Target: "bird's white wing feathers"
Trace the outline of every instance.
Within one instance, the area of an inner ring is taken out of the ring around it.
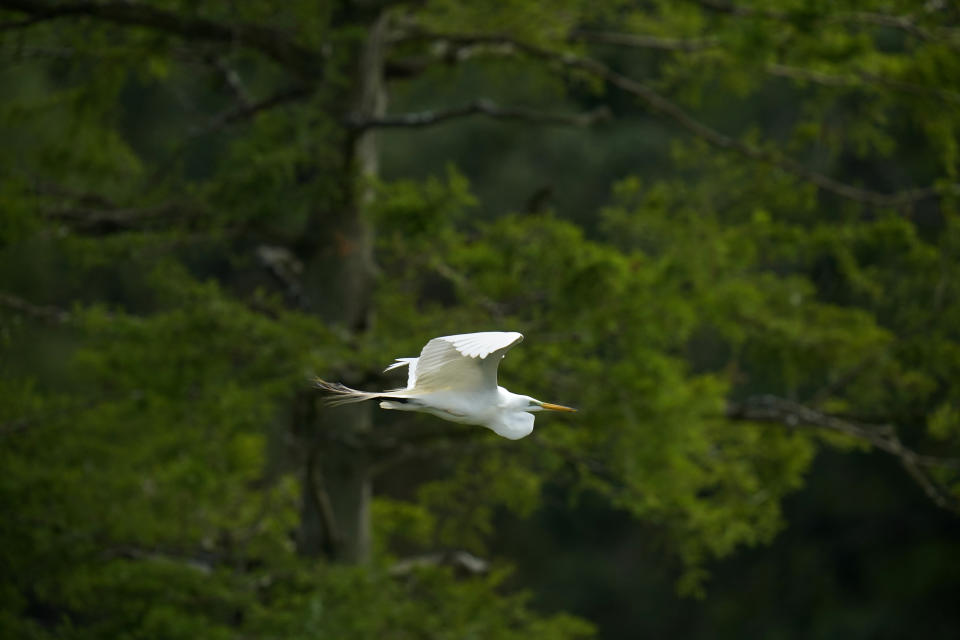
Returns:
[[[426,345],[425,350],[434,342],[443,341],[453,345],[460,354],[472,358],[485,358],[497,351],[505,351],[524,339],[521,333],[515,332],[479,332],[474,333],[445,336],[433,339]]]
[[[416,383],[416,371],[418,358],[407,358],[397,358],[395,362],[390,365],[384,370],[385,372],[405,366],[408,366],[408,379],[407,388],[412,389]]]
[[[434,338],[426,344],[416,362],[410,362],[411,370],[415,369],[415,391],[422,392],[443,390],[480,391],[494,390],[497,386],[497,368],[506,351],[523,339],[522,334],[515,332],[482,332]]]

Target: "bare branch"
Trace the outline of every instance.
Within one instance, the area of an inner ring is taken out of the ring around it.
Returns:
[[[50,220],[62,223],[75,232],[96,236],[134,230],[143,230],[158,222],[167,223],[173,220],[184,219],[197,215],[181,203],[172,202],[144,208],[120,208],[94,209],[83,207],[71,207],[47,211],[44,216]]]
[[[892,15],[873,12],[856,11],[842,12],[817,16],[801,10],[789,11],[744,6],[731,3],[724,0],[695,0],[701,7],[715,12],[737,17],[769,19],[782,22],[807,21],[814,19],[822,22],[860,26],[876,26],[896,29],[926,41],[944,42],[953,48],[960,48],[960,42],[953,38],[943,37],[916,23],[911,15]]]
[[[837,394],[858,378],[863,372],[875,366],[880,358],[885,355],[884,350],[874,350],[856,364],[848,369],[832,380],[828,380],[804,401],[806,405],[816,407],[829,398]]]
[[[132,392],[126,391],[113,391],[92,396],[86,395],[80,401],[54,402],[53,406],[32,415],[22,415],[10,421],[0,424],[0,437],[28,432],[44,424],[58,423],[62,425],[75,423],[76,418],[79,413],[102,405],[109,402],[128,400],[134,402],[142,401],[143,394],[139,389]],[[50,307],[46,307],[66,316],[62,323],[72,322],[75,318],[66,312]],[[40,317],[42,321],[47,321],[45,317]]]
[[[170,563],[187,567],[205,574],[210,574],[219,565],[224,563],[225,559],[221,554],[205,551],[199,551],[192,553],[184,553],[176,551],[153,549],[146,549],[129,545],[104,549],[101,555],[105,559],[149,560]]]
[[[788,79],[835,87],[847,87],[861,85],[862,81],[855,76],[831,74],[819,71],[774,63],[765,65],[764,70],[771,75]]]
[[[638,98],[653,112],[672,121],[689,133],[717,148],[734,152],[747,158],[773,166],[815,185],[826,192],[867,205],[878,207],[903,208],[924,200],[933,199],[941,195],[938,187],[915,188],[887,194],[848,184],[811,169],[777,151],[760,147],[741,141],[716,130],[693,117],[676,104],[646,85],[621,74],[595,59],[544,49],[507,36],[483,34],[476,35],[420,33],[410,36],[467,45],[474,44],[496,44],[513,46],[516,51],[532,57],[559,64],[566,68],[584,72],[602,80],[606,83]],[[945,185],[944,190],[960,193],[960,184]]]
[[[464,275],[450,266],[439,258],[434,258],[429,261],[428,267],[461,290],[467,293],[471,299],[479,304],[490,313],[493,318],[502,319],[506,316],[506,309],[502,304],[486,295],[481,291]]]
[[[608,461],[585,453],[572,447],[542,437],[539,433],[535,432],[531,437],[540,446],[559,457],[576,470],[577,474],[583,474],[591,477],[606,484],[612,492],[635,499],[639,498],[642,494],[641,490],[626,476],[619,473],[611,468]]]
[[[389,569],[389,574],[394,577],[402,577],[408,575],[418,568],[433,566],[449,566],[464,574],[471,575],[483,574],[489,571],[490,565],[489,561],[462,550],[444,551],[426,554],[404,559],[397,562]]]
[[[960,470],[960,459],[922,455],[905,446],[899,438],[893,426],[867,424],[825,413],[789,400],[769,395],[750,398],[740,403],[730,403],[725,414],[730,419],[757,422],[773,422],[785,424],[789,427],[812,427],[841,433],[859,440],[898,458],[903,466],[935,504],[947,510],[960,513],[960,501],[944,487],[940,486],[927,470],[936,468]]]
[[[881,85],[917,95],[927,95],[949,102],[960,103],[960,93],[941,88],[888,78],[862,70],[854,70],[852,74],[842,75],[775,63],[769,63],[764,66],[764,70],[771,75],[788,79],[835,87],[860,87],[872,85]],[[633,48],[654,48],[692,52],[717,46],[718,41],[714,39],[671,39],[615,32],[576,32],[576,39]]]
[[[70,313],[64,310],[50,306],[37,305],[21,298],[5,292],[0,292],[0,305],[7,308],[28,316],[32,318],[53,324],[64,324],[69,322],[72,318]]]
[[[106,235],[128,231],[139,231],[153,229],[176,222],[190,223],[204,219],[205,210],[196,203],[185,201],[172,201],[143,207],[123,206],[109,197],[99,193],[74,190],[55,183],[39,181],[32,186],[32,192],[45,200],[50,199],[57,203],[43,206],[42,213],[45,219],[60,224],[74,232],[94,236]]]
[[[399,435],[382,442],[377,442],[378,456],[370,468],[371,477],[376,477],[401,465],[418,460],[433,460],[445,457],[483,457],[485,453],[499,447],[500,443],[484,439],[486,432],[482,429],[473,428],[448,431],[435,430],[430,432],[411,433],[409,439],[404,439]]]
[[[328,556],[332,556],[336,547],[342,543],[342,536],[335,518],[333,507],[323,479],[323,474],[320,463],[320,448],[313,445],[308,452],[304,473],[306,474],[305,487],[307,494],[304,499],[309,500],[321,520],[320,525],[322,538],[320,545],[323,552]],[[301,545],[306,544],[307,540],[300,540]]]
[[[727,410],[727,417],[760,422],[781,422],[791,427],[804,426],[813,426],[838,432],[863,440],[892,455],[901,456],[906,453],[923,466],[941,466],[960,470],[960,459],[935,457],[918,454],[905,447],[899,439],[893,426],[864,423],[856,420],[823,412],[793,401],[770,395],[764,395],[749,398],[741,403],[732,403]]]
[[[306,298],[301,281],[304,268],[303,264],[292,251],[285,247],[272,245],[261,245],[256,248],[255,253],[260,262],[283,288],[286,296],[290,303],[299,308],[305,308]]]
[[[698,4],[705,8],[719,13],[723,13],[740,17],[760,17],[782,21],[790,19],[788,12],[774,10],[740,6],[721,0],[697,0]]]
[[[747,158],[769,164],[815,185],[824,191],[871,206],[880,207],[900,208],[920,201],[938,197],[939,191],[934,187],[911,189],[889,194],[854,186],[835,179],[825,174],[813,170],[778,152],[746,143],[722,133],[694,118],[677,105],[645,85],[615,72],[604,66],[597,66],[576,61],[572,65],[581,68],[593,67],[593,72],[601,76],[610,84],[641,99],[651,109],[670,119],[693,135],[718,148],[735,152]],[[960,190],[960,185],[953,185],[953,190]]]
[[[301,85],[297,85],[285,89],[254,103],[242,103],[215,116],[204,126],[193,129],[190,133],[191,138],[217,131],[231,124],[241,121],[250,119],[262,112],[269,110],[275,107],[305,99],[312,94],[313,88]]]
[[[610,119],[611,115],[609,109],[603,108],[580,114],[568,114],[552,113],[521,107],[501,107],[489,100],[478,100],[462,106],[447,109],[390,115],[371,119],[351,122],[350,127],[362,131],[373,128],[421,128],[431,126],[455,119],[476,115],[484,115],[495,119],[512,120],[538,124],[581,126],[589,126]]]
[[[28,19],[4,22],[0,23],[0,32],[27,28],[45,21],[49,20],[50,18],[46,16],[37,16]]]
[[[120,208],[112,199],[100,193],[85,191],[81,191],[67,187],[58,183],[38,180],[32,187],[33,193],[39,196],[61,198],[70,200],[84,207],[94,207],[112,209],[116,209]]]
[[[943,509],[957,513],[960,513],[960,505],[955,497],[950,494],[945,488],[939,486],[926,470],[921,467],[917,460],[909,456],[905,456],[901,458],[901,462],[906,470],[921,487],[927,496],[938,506]]]
[[[312,95],[313,89],[305,85],[289,87],[257,102],[246,104],[241,103],[222,112],[211,118],[207,123],[194,127],[187,132],[184,139],[178,141],[175,147],[168,156],[154,171],[149,179],[149,183],[155,183],[160,181],[176,166],[177,162],[187,150],[189,143],[201,136],[219,131],[230,125],[253,118],[263,112],[282,105],[295,102],[306,98]]]
[[[960,103],[960,92],[930,86],[901,80],[884,77],[862,70],[858,70],[857,74],[866,80],[918,95],[929,95],[934,96],[944,101],[956,103]]]
[[[30,430],[41,423],[57,419],[67,415],[75,416],[77,412],[91,408],[103,402],[103,398],[97,397],[77,404],[71,404],[34,415],[20,416],[15,419],[0,424],[0,437],[4,437]]]
[[[0,0],[0,8],[25,13],[36,21],[72,17],[87,17],[114,24],[144,27],[194,40],[243,44],[259,51],[281,65],[305,77],[316,78],[322,74],[322,53],[298,43],[285,34],[258,24],[226,24],[203,18],[190,16],[142,3],[136,3],[119,0],[100,2],[81,0],[70,2],[55,2],[51,0]]]
[[[916,23],[910,16],[902,15],[891,15],[872,12],[853,11],[839,14],[828,18],[830,22],[838,22],[850,24],[878,26],[900,30],[923,40],[930,41],[945,42],[955,48],[959,43],[943,40],[932,32]]]
[[[206,57],[207,62],[219,73],[222,78],[224,83],[232,92],[239,106],[243,108],[250,108],[252,100],[248,90],[238,72],[224,61],[222,57],[215,55],[211,55]]]
[[[75,49],[68,47],[44,47],[22,46],[18,45],[13,47],[8,51],[6,47],[0,50],[0,53],[11,55],[7,58],[3,58],[5,63],[14,64],[20,64],[37,60],[75,60],[82,54]]]
[[[606,31],[584,30],[575,30],[569,38],[573,41],[582,41],[600,44],[606,44],[636,48],[691,52],[717,47],[719,43],[718,38],[672,38],[638,34]]]
[[[764,69],[769,75],[827,86],[842,87],[857,87],[869,85],[881,85],[917,95],[928,95],[947,102],[960,103],[960,93],[945,89],[887,78],[861,70],[855,70],[853,75],[840,75],[785,65],[773,63],[765,65]]]

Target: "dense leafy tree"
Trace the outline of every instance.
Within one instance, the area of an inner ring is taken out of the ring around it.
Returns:
[[[24,637],[583,637],[593,630],[581,619],[535,612],[499,562],[486,563],[495,516],[536,512],[545,486],[629,513],[655,533],[681,591],[701,594],[712,560],[770,539],[783,527],[782,500],[801,486],[818,447],[871,448],[898,461],[934,509],[958,510],[960,425],[960,177],[960,13],[946,2],[513,1],[509,2],[113,2],[0,0],[0,122],[5,156],[0,187],[3,360],[0,364],[2,625]],[[530,338],[502,367],[507,386],[581,407],[575,418],[540,420],[532,438],[510,443],[482,430],[354,407],[327,409],[308,381],[316,374],[371,388],[391,384],[378,368],[436,335],[484,329],[520,330]]]

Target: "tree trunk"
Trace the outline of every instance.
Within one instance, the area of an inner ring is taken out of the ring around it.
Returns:
[[[294,411],[305,422],[296,426],[305,454],[299,552],[309,556],[324,555],[342,562],[363,562],[370,553],[370,502],[372,487],[369,456],[363,447],[372,424],[372,407],[369,403],[331,409],[316,406],[320,399],[314,394],[300,400],[314,404],[309,411]],[[349,131],[343,147],[341,193],[337,206],[315,212],[307,226],[306,241],[310,249],[305,260],[304,284],[307,304],[330,323],[354,334],[368,329],[375,264],[373,258],[373,230],[363,211],[372,197],[366,178],[377,175],[377,151],[372,131],[356,135]],[[383,51],[387,27],[385,13],[375,19],[364,40],[357,44],[345,74],[352,84],[345,88],[335,116],[340,122],[377,117],[385,112],[386,98],[383,76]]]

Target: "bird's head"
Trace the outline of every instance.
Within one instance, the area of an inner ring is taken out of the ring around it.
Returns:
[[[519,439],[528,435],[533,431],[534,423],[534,412],[546,410],[572,412],[577,410],[569,407],[543,402],[531,397],[511,393],[501,387],[499,390],[500,394],[500,410],[495,418],[487,426],[500,435],[510,439]]]
[[[577,410],[573,408],[561,405],[544,402],[528,396],[518,396],[517,410],[528,412],[536,412],[546,410],[566,412],[576,412]]]

